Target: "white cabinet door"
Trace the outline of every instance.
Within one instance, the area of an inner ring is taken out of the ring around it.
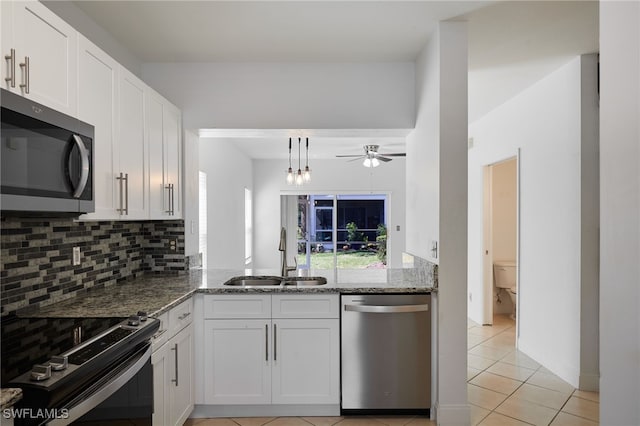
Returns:
[[[119,160],[118,175],[116,179],[118,187],[118,197],[122,197],[121,218],[130,220],[141,219],[148,219],[149,214],[148,205],[148,190],[147,147],[145,123],[145,84],[124,68],[120,67],[119,104],[119,132],[117,156]],[[121,174],[123,179],[119,179]]]
[[[181,172],[182,156],[182,137],[181,114],[180,110],[168,102],[165,102],[163,112],[164,159],[164,174],[167,179],[165,185],[171,185],[169,196],[170,210],[170,218],[175,219],[182,218],[182,176]]]
[[[184,164],[184,177],[182,189],[183,197],[183,215],[185,223],[185,255],[189,256],[194,255],[200,252],[199,245],[199,137],[194,133],[189,131],[185,131],[183,140]]]
[[[204,347],[205,351],[204,376],[204,396],[206,404],[271,404],[271,376],[269,330],[271,326],[271,320],[238,320],[205,320],[204,331]]]
[[[166,219],[168,215],[169,207],[168,203],[169,189],[165,188],[163,140],[163,99],[150,90],[147,100],[147,124],[149,147],[149,199],[150,219]]]
[[[18,59],[14,40],[13,23],[13,10],[14,2],[4,1],[0,1],[0,41],[2,65],[0,68],[1,83],[1,87],[5,89],[17,93],[19,89],[17,77]]]
[[[151,358],[153,370],[153,386],[154,410],[152,420],[152,425],[168,425],[170,417],[170,397],[169,393],[171,389],[171,385],[170,378],[173,370],[172,361],[169,353],[170,343],[166,343],[153,353]]]
[[[76,30],[38,1],[4,2],[13,4],[3,10],[3,20],[11,20],[10,28],[2,32],[10,33],[7,48],[15,48],[15,87],[7,87],[6,81],[4,87],[52,108],[72,116],[76,116],[77,72],[77,50],[78,34]],[[3,41],[3,57],[11,53],[5,49],[5,41]],[[5,10],[10,16],[5,17]]]
[[[177,334],[169,343],[173,358],[174,364],[174,377],[171,378],[171,392],[170,411],[171,415],[169,424],[174,425],[182,425],[187,419],[194,407],[194,393],[193,364],[194,360],[193,343],[194,327],[192,323]]]
[[[147,108],[149,145],[149,179],[150,219],[178,219],[182,217],[182,200],[181,189],[182,185],[181,172],[182,146],[181,129],[181,112],[174,106],[154,91],[149,88],[148,93],[148,104]]]
[[[117,205],[117,183],[115,179],[117,162],[115,147],[117,130],[116,122],[118,102],[117,93],[119,70],[118,63],[84,37],[80,36],[78,52],[78,118],[94,126],[93,171],[95,212],[80,216],[84,220],[112,220],[118,218]]]
[[[273,319],[273,337],[274,347],[272,377],[272,404],[339,404],[339,319]]]

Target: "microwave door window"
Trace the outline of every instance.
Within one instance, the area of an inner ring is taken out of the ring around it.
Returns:
[[[11,117],[7,117],[3,110],[2,124],[1,149],[1,163],[2,193],[20,195],[66,198],[71,198],[71,191],[67,176],[68,148],[70,133],[54,127],[38,128],[34,126],[28,129],[20,128],[18,124],[10,121]]]

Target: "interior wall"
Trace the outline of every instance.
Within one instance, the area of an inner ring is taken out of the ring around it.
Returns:
[[[582,132],[581,67],[583,58],[578,57],[471,125],[469,135],[474,139],[474,146],[469,151],[469,212],[482,212],[482,168],[486,165],[511,157],[520,149],[520,179],[519,306],[520,336],[518,342],[519,348],[568,382],[577,387],[580,375],[580,359],[581,305],[581,179]],[[482,321],[482,267],[483,253],[481,220],[469,214],[469,291],[474,301],[470,303],[469,316],[476,321]],[[597,113],[589,118],[597,121]],[[590,91],[595,92],[597,86],[592,86]],[[597,312],[586,312],[597,317]]]
[[[181,108],[186,128],[311,129],[374,128],[412,128],[414,117],[414,63],[390,63],[148,63],[143,65],[144,80]]]
[[[245,222],[244,211],[245,207],[244,194],[245,187],[253,190],[253,173],[251,159],[227,140],[206,138],[200,138],[199,147],[199,166],[201,171],[207,173],[207,268],[220,268],[241,269],[245,268]]]
[[[494,262],[503,260],[516,261],[517,219],[517,160],[513,159],[491,166],[491,204],[492,214],[491,221],[493,258]],[[506,291],[502,291],[500,295],[501,304],[497,302],[497,297],[492,298],[494,302],[493,309],[494,313],[511,313],[513,305],[509,296]],[[497,290],[494,283],[494,296]]]
[[[640,2],[600,2],[600,80],[601,84],[600,111],[600,184],[601,192],[600,215],[600,342],[600,424],[616,426],[640,424],[640,405],[637,400],[640,393],[640,285],[640,166],[640,62]]]
[[[312,180],[299,189],[286,184],[285,173],[288,166],[286,160],[253,160],[254,186],[254,268],[278,268],[280,260],[278,248],[281,214],[280,194],[284,192],[300,191],[309,191],[315,193],[390,193],[387,223],[388,235],[388,266],[393,267],[402,267],[402,253],[405,247],[406,224],[405,217],[406,202],[405,193],[405,159],[399,158],[375,168],[364,168],[361,163],[335,159],[311,160]]]
[[[467,205],[467,70],[467,24],[463,22],[441,22],[436,32],[416,61],[416,125],[407,140],[407,251],[438,265],[439,291],[433,297],[434,312],[432,317],[434,330],[432,393],[435,398],[434,410],[439,425],[451,425],[470,424],[470,413],[467,401],[466,364],[466,323]],[[433,242],[439,243],[437,253],[432,250]]]

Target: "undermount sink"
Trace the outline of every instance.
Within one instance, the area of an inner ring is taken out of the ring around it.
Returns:
[[[310,286],[314,286],[323,285],[327,284],[327,279],[323,277],[289,277],[284,279],[284,285]]]
[[[274,287],[282,285],[283,280],[281,277],[273,276],[240,276],[229,279],[224,285],[229,286],[241,286],[258,287],[256,286],[265,287]]]
[[[292,286],[316,286],[328,284],[326,278],[322,277],[289,277],[267,276],[238,276],[226,281],[223,285],[227,286],[242,287],[269,287]]]

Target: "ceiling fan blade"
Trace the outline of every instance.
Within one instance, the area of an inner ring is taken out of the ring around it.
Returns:
[[[406,157],[406,153],[381,153],[377,155],[382,155],[388,157]]]
[[[361,154],[358,154],[354,155],[336,155],[336,157],[363,157],[363,155]]]
[[[352,162],[360,160],[364,158],[366,158],[366,156],[358,156],[357,158],[353,158],[353,159],[346,161],[348,162]]]
[[[375,156],[375,158],[381,161],[386,162],[392,161],[392,159],[391,158],[387,158],[378,154],[378,155]]]

